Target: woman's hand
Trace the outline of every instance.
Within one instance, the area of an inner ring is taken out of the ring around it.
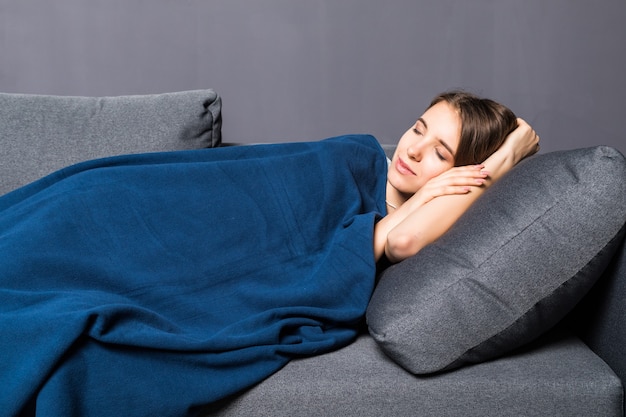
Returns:
[[[416,209],[437,197],[446,195],[463,194],[470,192],[472,187],[479,187],[484,184],[490,173],[483,169],[485,165],[474,165],[454,167],[431,179],[408,200],[412,211]]]
[[[522,119],[518,117],[518,127],[508,135],[500,149],[505,152],[508,152],[512,158],[513,165],[515,165],[523,159],[535,153],[539,150],[539,137],[530,125]]]

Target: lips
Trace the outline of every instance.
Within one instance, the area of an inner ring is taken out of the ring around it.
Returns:
[[[396,164],[396,168],[401,174],[406,175],[416,175],[414,171],[412,171],[406,163],[400,158],[399,157]]]

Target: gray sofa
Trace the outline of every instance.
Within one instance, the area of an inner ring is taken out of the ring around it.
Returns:
[[[445,237],[413,258],[382,271],[359,339],[343,349],[315,357],[294,359],[280,371],[246,391],[203,408],[201,415],[264,415],[309,416],[313,415],[394,416],[624,416],[624,395],[622,380],[626,380],[626,255],[624,244],[624,224],[626,217],[626,164],[622,155],[611,148],[601,147],[540,155],[525,161],[488,191]],[[8,192],[51,171],[82,160],[117,154],[221,146],[221,109],[219,96],[211,89],[158,95],[97,98],[0,94],[0,193]]]

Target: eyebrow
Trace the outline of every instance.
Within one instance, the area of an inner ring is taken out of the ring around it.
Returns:
[[[455,154],[452,149],[445,141],[440,138],[436,138],[441,144],[443,146],[448,150],[453,157],[455,156]],[[428,126],[425,120],[421,117],[418,120],[418,122],[421,122],[428,131]]]

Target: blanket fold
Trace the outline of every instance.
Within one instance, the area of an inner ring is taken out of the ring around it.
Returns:
[[[294,357],[318,354],[347,345],[355,336],[374,286],[373,227],[379,213],[384,213],[386,161],[384,153],[372,136],[352,135],[317,142],[251,146],[122,156],[85,162],[63,169],[0,198],[0,387],[0,407],[5,415],[88,416],[190,416],[196,408],[237,392],[271,375]]]

